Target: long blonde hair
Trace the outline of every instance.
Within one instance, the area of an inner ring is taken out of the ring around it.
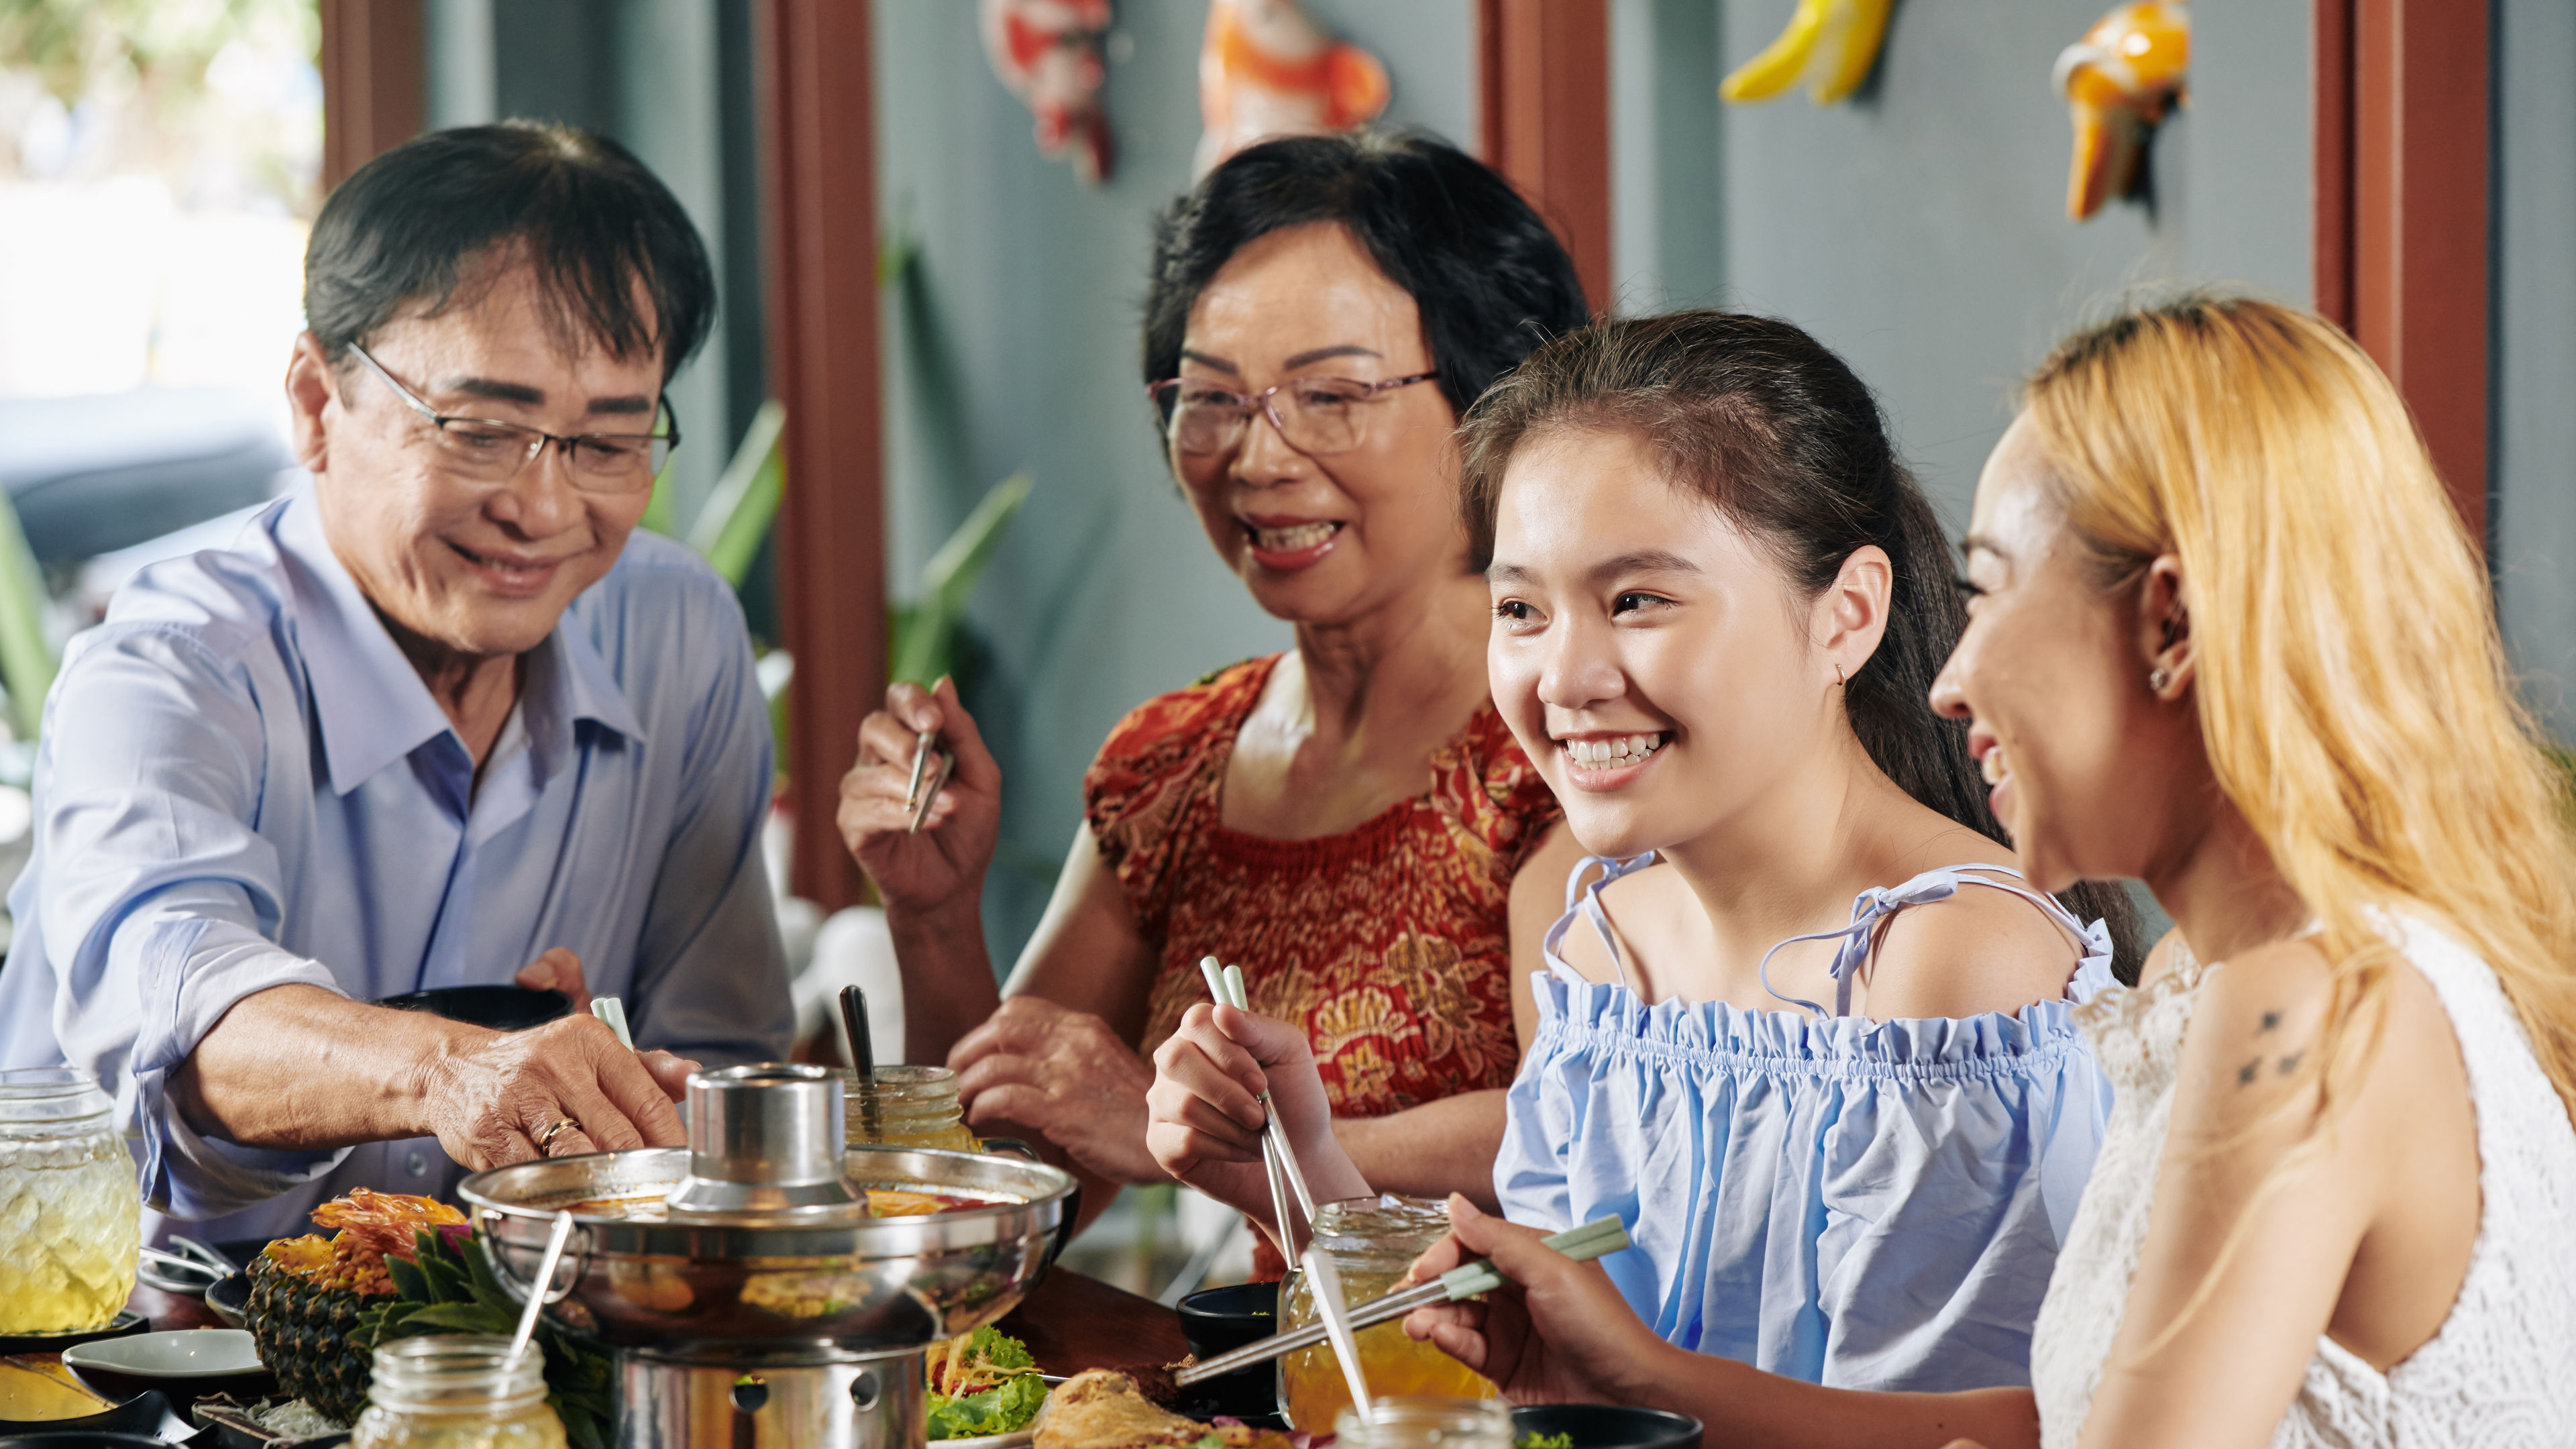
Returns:
[[[2571,1116],[2576,1118],[2576,835],[2571,835],[2566,784],[2515,692],[2495,621],[2481,550],[2469,538],[2393,385],[2351,339],[2314,315],[2262,301],[2196,294],[2130,311],[2067,339],[2027,382],[2023,399],[2057,475],[2066,519],[2109,584],[2132,577],[2162,553],[2180,558],[2194,654],[2197,715],[2217,781],[2321,927],[2319,944],[2338,976],[2317,1059],[2324,1074],[2319,1126],[2333,1121],[2384,1017],[2393,955],[2373,915],[2391,907],[2418,913],[2476,951],[2493,970]]]

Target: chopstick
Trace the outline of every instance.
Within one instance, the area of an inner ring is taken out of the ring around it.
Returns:
[[[1290,1145],[1286,1131],[1272,1107],[1269,1093],[1266,1089],[1258,1099],[1265,1112],[1265,1138],[1270,1144],[1309,1225],[1315,1221],[1316,1203]],[[1244,974],[1239,965],[1227,965],[1222,972],[1229,1004],[1249,1013]]]
[[[906,803],[910,815],[908,833],[919,833],[939,792],[943,788],[953,767],[953,756],[947,751],[934,748],[937,737],[935,730],[918,733]],[[936,770],[929,768],[935,757]]]
[[[1263,1163],[1274,1211],[1277,1235],[1283,1258],[1295,1256],[1295,1225],[1289,1215],[1287,1197],[1281,1170],[1273,1150],[1270,1128],[1276,1124],[1275,1114],[1269,1113],[1266,1092],[1260,1100],[1267,1116],[1261,1140]],[[1225,971],[1213,955],[1203,956],[1200,966],[1213,999],[1220,1004],[1234,1005]]]
[[[1351,1332],[1406,1315],[1417,1308],[1457,1301],[1501,1287],[1509,1279],[1489,1262],[1478,1259],[1421,1284],[1399,1289],[1349,1309],[1346,1322]],[[1330,1337],[1326,1324],[1319,1322],[1281,1333],[1174,1372],[1175,1384],[1184,1387],[1270,1361],[1291,1352],[1325,1342]],[[1612,1215],[1543,1239],[1544,1245],[1575,1261],[1589,1261],[1629,1247],[1630,1239],[1619,1219]]]
[[[634,1046],[621,998],[614,996],[598,996],[591,999],[590,1008],[593,1015],[611,1028],[621,1044],[631,1050]]]

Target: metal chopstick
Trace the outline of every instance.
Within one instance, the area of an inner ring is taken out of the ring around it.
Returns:
[[[1356,1341],[1356,1329],[1349,1319],[1339,1274],[1329,1258],[1310,1245],[1302,1259],[1311,1292],[1362,1425],[1373,1425],[1376,1411],[1364,1373]]]
[[[1273,1205],[1278,1239],[1283,1259],[1292,1259],[1296,1254],[1294,1222],[1290,1218],[1282,1177],[1265,1124],[1262,1145],[1263,1164]],[[1233,1004],[1224,971],[1213,955],[1202,957],[1200,965],[1213,999],[1220,1004]]]
[[[1265,1090],[1258,1099],[1265,1113],[1264,1133],[1297,1199],[1302,1212],[1311,1228],[1316,1216],[1316,1201],[1303,1176],[1301,1167],[1289,1144],[1286,1131],[1271,1104],[1270,1094]],[[1224,967],[1223,978],[1229,1003],[1239,1010],[1250,1012],[1244,974],[1238,964]]]
[[[1404,1316],[1415,1309],[1463,1299],[1501,1286],[1507,1279],[1489,1263],[1479,1259],[1432,1280],[1386,1294],[1348,1309],[1348,1325],[1353,1331]],[[1175,1384],[1185,1387],[1265,1362],[1327,1340],[1325,1324],[1317,1321],[1175,1371]],[[1629,1247],[1628,1235],[1617,1217],[1606,1217],[1543,1239],[1544,1244],[1574,1261],[1588,1261]]]

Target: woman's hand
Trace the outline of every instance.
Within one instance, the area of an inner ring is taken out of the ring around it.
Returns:
[[[516,1033],[492,1032],[426,1060],[421,1081],[429,1125],[450,1157],[476,1172],[521,1161],[648,1146],[683,1146],[688,1139],[673,1102],[684,1095],[686,1078],[699,1064],[666,1052],[639,1053],[621,1044],[605,1024],[585,1014]],[[545,1137],[549,1129],[566,1118],[578,1124]]]
[[[1267,1089],[1312,1192],[1320,1202],[1368,1196],[1370,1188],[1332,1133],[1329,1103],[1304,1034],[1283,1023],[1232,1007],[1191,1006],[1177,1031],[1155,1052],[1156,1077],[1147,1098],[1151,1116],[1145,1141],[1156,1162],[1172,1176],[1265,1222],[1273,1215],[1260,1141],[1266,1118],[1257,1097]]]
[[[888,688],[885,709],[870,714],[860,728],[857,761],[843,779],[837,821],[847,848],[872,881],[890,913],[930,913],[946,908],[974,908],[998,835],[1000,772],[971,717],[962,709],[952,680],[942,678],[932,691],[907,682]],[[932,748],[948,748],[956,763],[917,834],[910,832],[912,813],[906,802],[920,732],[937,732]]]
[[[1512,1281],[1480,1300],[1419,1309],[1403,1320],[1408,1336],[1427,1340],[1497,1384],[1513,1403],[1659,1404],[1671,1396],[1657,1391],[1654,1367],[1671,1348],[1640,1321],[1597,1263],[1575,1263],[1542,1244],[1543,1233],[1482,1212],[1461,1195],[1449,1198],[1452,1232],[1419,1258],[1408,1273],[1408,1282],[1428,1281],[1472,1258],[1488,1258]]]
[[[1034,995],[1010,996],[992,1016],[961,1039],[948,1056],[970,1126],[1007,1122],[1040,1134],[1091,1173],[1122,1183],[1158,1182],[1165,1178],[1145,1148],[1146,1094],[1153,1078],[1136,1051],[1097,1015],[1071,1010]]]

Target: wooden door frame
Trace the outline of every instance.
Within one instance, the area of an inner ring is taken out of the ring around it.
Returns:
[[[324,118],[321,184],[325,195],[358,167],[387,149],[421,133],[426,123],[425,39],[422,0],[319,0],[320,37],[319,58]]]
[[[1553,225],[1572,256],[1591,309],[1604,313],[1612,306],[1610,89],[1608,0],[1476,0],[1479,124],[1482,158],[1510,179]]]
[[[795,825],[789,887],[829,912],[862,900],[863,880],[841,841],[836,822],[839,781],[855,760],[858,727],[884,693],[888,664],[871,32],[871,0],[761,0],[756,37],[768,238],[767,322],[773,394],[785,404],[784,494],[774,533],[781,631],[796,668],[787,693],[786,799]]]
[[[2351,333],[2391,377],[2408,403],[2452,499],[2474,538],[2489,545],[2491,113],[2490,11],[2483,0],[2313,0],[2315,59],[2315,179],[2314,276],[2317,309]]]

